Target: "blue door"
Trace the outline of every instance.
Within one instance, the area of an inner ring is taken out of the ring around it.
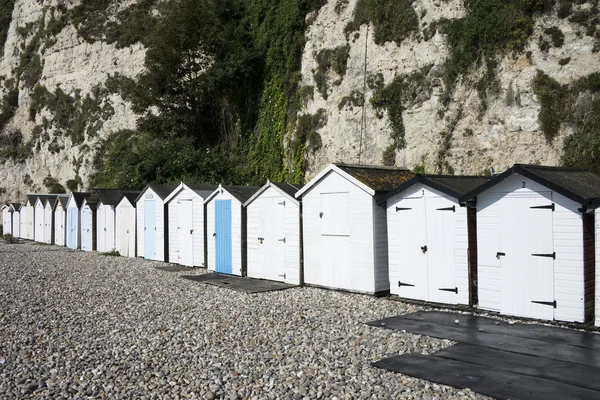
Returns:
[[[77,249],[77,226],[78,208],[69,208],[67,218],[67,246],[72,249]]]
[[[215,238],[216,250],[215,271],[221,273],[232,274],[232,258],[231,209],[231,200],[215,200]]]
[[[156,202],[153,200],[148,200],[144,202],[144,259],[155,259],[156,248]]]

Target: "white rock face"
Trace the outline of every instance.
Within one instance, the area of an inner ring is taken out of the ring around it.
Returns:
[[[69,137],[61,135],[57,136],[58,145],[65,147],[59,153],[52,153],[47,149],[50,142],[42,140],[39,150],[34,150],[33,156],[21,164],[9,159],[0,161],[0,186],[5,192],[0,194],[0,200],[20,201],[27,192],[46,192],[43,181],[49,175],[66,187],[66,181],[78,175],[82,178],[83,183],[79,190],[86,188],[91,174],[94,172],[91,164],[98,141],[114,131],[122,129],[131,129],[135,127],[136,116],[132,111],[130,105],[117,94],[111,94],[102,100],[109,103],[114,110],[113,115],[105,121],[95,137],[86,137],[83,143],[74,145]],[[73,96],[77,91],[83,98],[91,92],[93,88],[104,83],[108,76],[120,75],[135,78],[143,69],[145,49],[140,43],[126,48],[118,49],[113,45],[98,41],[89,44],[79,36],[73,25],[68,23],[55,38],[56,42],[46,49],[40,48],[43,70],[39,83],[53,93],[58,87],[67,94]],[[13,77],[13,72],[19,63],[23,43],[29,41],[35,32],[35,27],[26,40],[18,34],[17,27],[23,27],[28,23],[38,24],[43,14],[43,6],[48,9],[61,3],[71,8],[79,2],[66,2],[58,0],[46,1],[42,4],[35,0],[16,0],[13,16],[4,49],[4,57],[0,59],[0,75],[8,78]],[[52,116],[46,109],[37,115],[34,121],[30,120],[29,107],[31,103],[30,90],[21,83],[19,87],[19,106],[13,118],[5,128],[3,134],[18,130],[23,134],[24,143],[30,138],[36,125],[41,125],[43,116],[51,120]]]
[[[514,58],[507,56],[500,60],[497,73],[501,88],[498,95],[488,95],[486,111],[481,115],[479,95],[466,80],[475,81],[478,77],[476,72],[457,85],[448,108],[443,107],[439,100],[442,90],[441,75],[429,74],[428,78],[433,87],[431,97],[403,111],[406,147],[396,153],[396,165],[412,168],[422,164],[429,173],[438,172],[439,154],[443,141],[442,132],[448,131],[451,124],[455,123],[449,149],[443,159],[456,174],[478,174],[491,167],[501,170],[516,162],[559,165],[564,137],[571,133],[565,128],[552,143],[548,143],[540,129],[538,118],[540,105],[531,85],[537,70],[541,70],[562,84],[566,84],[597,71],[600,60],[599,53],[592,53],[594,39],[578,32],[582,29],[552,13],[539,18],[524,53],[531,51],[530,57]],[[313,98],[299,114],[312,113],[324,108],[328,123],[318,131],[322,141],[322,147],[311,154],[307,179],[315,175],[329,162],[381,164],[383,151],[391,143],[388,117],[378,118],[369,100],[374,90],[365,87],[365,107],[346,107],[338,109],[339,101],[353,91],[363,92],[365,75],[381,73],[387,85],[398,75],[408,74],[427,66],[433,66],[433,71],[441,71],[448,56],[447,37],[439,32],[425,42],[422,31],[403,41],[399,47],[393,41],[380,45],[374,43],[372,26],[362,25],[358,34],[352,34],[347,42],[344,32],[345,26],[352,20],[357,0],[351,0],[338,14],[335,9],[339,0],[330,0],[317,14],[307,32],[307,40],[302,59],[302,85],[315,86],[313,72],[317,67],[316,55],[323,49],[330,49],[349,44],[350,50],[346,73],[339,85],[330,84],[327,101],[316,89]],[[434,21],[461,18],[466,14],[462,0],[418,0],[413,3],[422,30]],[[558,48],[551,47],[545,53],[539,49],[538,38],[547,27],[559,26],[565,37],[564,44]],[[571,61],[562,67],[558,61],[568,57]]]

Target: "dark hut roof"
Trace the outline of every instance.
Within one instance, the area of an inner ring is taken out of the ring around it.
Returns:
[[[91,193],[89,192],[73,192],[72,195],[78,208],[82,206],[83,201],[89,197]]]
[[[471,200],[479,194],[501,182],[514,174],[519,174],[534,181],[547,188],[583,205],[590,204],[600,198],[600,176],[592,173],[587,170],[579,168],[571,168],[544,166],[521,164],[515,164],[514,166],[501,174],[491,179],[487,182],[467,193],[460,198],[461,202]]]
[[[69,199],[70,196],[68,195],[57,195],[55,202],[53,206],[54,207],[58,206],[57,205],[58,202],[64,210],[65,209],[66,209]]]
[[[116,189],[101,189],[97,188],[93,190],[88,201],[91,203],[101,202],[102,204],[116,206],[122,198],[125,193],[135,193],[137,198],[137,196],[141,192],[137,191],[133,191]]]
[[[45,208],[48,202],[52,202],[52,206],[58,195],[54,194],[48,194],[46,195],[38,195],[38,197],[43,205]]]
[[[22,203],[10,203],[11,206],[17,211],[19,211],[21,209],[22,205]]]
[[[27,201],[28,199],[29,204],[33,206],[36,202],[39,196],[34,194],[27,194],[26,197]]]
[[[161,184],[151,183],[146,186],[140,193],[136,199],[136,203],[144,193],[149,189],[151,189],[163,200],[171,194],[171,192],[177,188],[177,186],[173,185],[165,185]]]
[[[438,175],[417,175],[413,178],[407,181],[393,190],[377,196],[377,204],[384,204],[388,199],[418,183],[424,184],[443,193],[447,194],[457,199],[481,185],[487,182],[490,178],[479,176],[460,176]]]
[[[298,192],[303,186],[304,185],[285,183],[271,182],[271,184],[275,186],[292,197],[294,197],[296,192]]]
[[[204,199],[205,199],[211,195],[218,187],[218,185],[205,184],[193,185],[185,185],[188,187],[199,195]]]
[[[127,198],[130,203],[135,207],[136,207],[136,200],[140,194],[142,192],[136,191],[126,191],[128,192],[123,192],[121,197],[119,201],[120,202],[123,198]]]
[[[415,176],[415,174],[409,170],[401,168],[392,167],[361,165],[355,165],[335,163],[337,167],[372,189],[377,193],[385,192],[393,189],[407,181]]]
[[[257,186],[223,186],[223,188],[229,192],[233,196],[241,202],[242,204],[246,202],[254,193],[261,188]]]

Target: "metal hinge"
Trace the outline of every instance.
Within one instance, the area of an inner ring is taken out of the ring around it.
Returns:
[[[406,208],[396,207],[396,211],[399,211],[410,210],[413,208]]]
[[[547,254],[530,254],[533,256],[542,257],[546,257],[554,259],[556,259],[556,254],[554,251],[553,253]]]
[[[451,206],[453,207],[438,208],[435,210],[442,211],[449,211],[456,212],[456,210],[455,206]]]
[[[285,280],[286,278],[286,274],[285,273],[283,274],[277,276],[284,278]]]
[[[438,290],[442,291],[453,292],[456,294],[458,294],[458,288],[456,287],[454,288],[439,288]]]
[[[413,287],[416,285],[405,283],[400,282],[402,281],[398,281],[398,286],[400,287],[405,286],[409,287]]]
[[[555,211],[555,203],[553,203],[549,205],[535,206],[531,206],[530,209],[552,209],[550,210]]]
[[[557,306],[556,300],[555,300],[551,302],[549,301],[530,301],[533,303],[544,305],[553,306],[555,309]]]
[[[503,252],[497,252],[496,255],[497,258],[501,256],[503,256],[507,255]]]
[[[285,206],[286,202],[285,204],[285,200],[282,202],[278,203],[278,205],[282,205]]]
[[[280,239],[277,240],[284,243],[286,242],[286,239],[284,238]]]

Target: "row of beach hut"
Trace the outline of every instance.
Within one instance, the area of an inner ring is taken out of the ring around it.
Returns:
[[[5,232],[17,237],[89,251],[117,251],[122,255],[208,268],[220,273],[374,294],[389,292],[402,298],[444,304],[471,306],[512,316],[573,322],[600,322],[600,276],[596,255],[600,249],[600,177],[582,169],[517,164],[495,177],[416,175],[402,168],[339,164],[331,164],[304,186],[269,182],[262,186],[166,185],[150,184],[141,192],[101,189],[68,195],[28,195],[24,204],[10,203],[2,208]]]

